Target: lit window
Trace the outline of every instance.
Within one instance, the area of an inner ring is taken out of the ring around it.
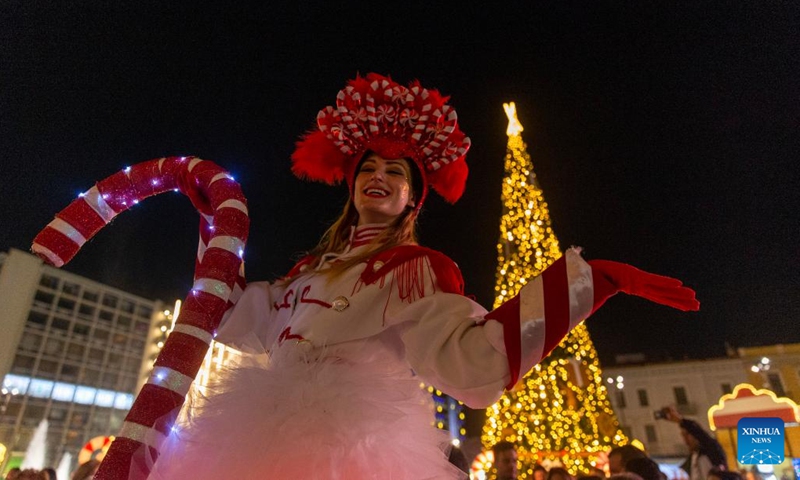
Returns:
[[[31,379],[29,387],[29,395],[38,398],[49,398],[51,395],[54,386],[54,382],[46,380],[38,379]]]
[[[94,401],[97,390],[94,388],[82,386],[77,386],[75,393],[74,400],[75,403],[86,405],[91,405]]]
[[[67,402],[72,401],[75,391],[75,385],[66,383],[56,382],[53,389],[52,396],[52,400],[63,401]]]
[[[113,407],[115,400],[115,392],[108,390],[99,389],[96,396],[94,404],[101,407]]]
[[[19,394],[24,394],[27,390],[28,386],[30,382],[30,378],[28,377],[10,374],[5,376],[3,382],[3,386],[11,391],[17,389]]]
[[[114,408],[122,410],[126,410],[130,409],[133,403],[134,399],[133,395],[129,394],[121,393],[117,393],[114,404]]]

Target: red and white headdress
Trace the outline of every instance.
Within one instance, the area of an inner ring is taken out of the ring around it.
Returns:
[[[411,82],[407,88],[382,75],[371,73],[364,77],[358,76],[337,94],[335,107],[327,106],[317,116],[318,129],[307,133],[298,143],[292,158],[292,170],[298,177],[338,185],[344,178],[352,187],[356,166],[366,151],[372,151],[387,159],[408,158],[415,163],[422,176],[423,184],[418,206],[425,200],[429,185],[450,203],[455,203],[463,193],[468,172],[464,158],[470,146],[470,139],[458,128],[456,111],[446,103],[449,98],[441,95],[438,91],[423,88],[418,81]]]

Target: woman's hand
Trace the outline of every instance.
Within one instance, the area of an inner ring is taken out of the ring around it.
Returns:
[[[699,304],[692,289],[684,286],[680,280],[646,272],[629,265],[617,262],[604,260],[593,260],[588,262],[592,268],[595,300],[594,311],[609,298],[619,292],[642,297],[657,303],[672,307],[684,311],[699,311]]]

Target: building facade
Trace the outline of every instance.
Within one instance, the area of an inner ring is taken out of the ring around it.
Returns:
[[[613,407],[624,430],[629,437],[641,440],[651,455],[658,457],[680,457],[688,455],[688,450],[680,435],[679,427],[670,421],[655,419],[655,412],[668,405],[673,405],[684,416],[699,423],[710,432],[707,415],[708,409],[717,402],[723,394],[732,392],[737,384],[747,381],[747,375],[740,358],[717,359],[610,367],[604,368],[603,374],[614,381],[608,384]]]
[[[117,432],[152,364],[153,345],[164,340],[170,323],[162,302],[145,299],[44,264],[36,257],[12,248],[8,253],[0,253],[0,375],[3,381],[0,421],[0,440],[10,452],[25,450],[34,431],[43,419],[48,421],[46,463],[55,466],[66,451],[75,458],[82,447],[93,437],[113,435]]]
[[[748,372],[748,383],[758,388],[765,388],[770,390],[780,397],[788,397],[796,402],[800,402],[800,344],[780,344],[766,346],[738,348],[737,353],[742,360]]]
[[[653,364],[645,363],[605,367],[603,373],[608,379],[608,386],[614,409],[624,430],[630,437],[642,441],[652,456],[663,458],[679,458],[688,455],[688,449],[682,439],[677,424],[655,418],[655,412],[665,406],[672,405],[684,416],[696,421],[711,433],[708,415],[710,407],[718,404],[722,395],[730,393],[739,383],[748,383],[757,388],[771,389],[778,397],[788,397],[796,402],[800,401],[800,344],[740,348],[729,352],[729,356],[725,358],[683,361]]]

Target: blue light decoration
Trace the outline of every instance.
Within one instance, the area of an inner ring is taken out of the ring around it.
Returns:
[[[431,385],[426,388],[431,395],[434,402],[434,419],[433,423],[437,428],[447,431],[454,445],[458,445],[464,441],[466,435],[464,405],[459,401],[445,394]],[[420,385],[424,388],[426,386]]]
[[[85,405],[95,405],[100,407],[130,410],[134,400],[134,394],[94,388],[88,386],[47,380],[11,374],[7,374],[3,381],[3,386],[9,390],[15,388],[23,395],[27,393],[30,397],[46,399],[51,398],[56,401],[73,402]]]

